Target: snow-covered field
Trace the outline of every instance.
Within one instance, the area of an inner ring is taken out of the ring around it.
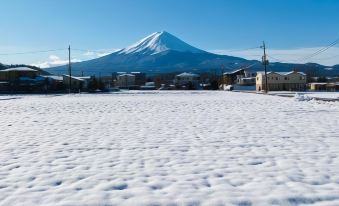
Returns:
[[[339,102],[296,101],[292,98],[228,92],[139,92],[137,93],[91,95],[87,94],[52,96],[0,96],[0,205],[242,205],[339,205]]]
[[[327,98],[335,99],[339,99],[339,92],[313,92],[309,93],[304,93],[307,95],[311,97]]]
[[[316,98],[334,99],[338,99],[339,101],[339,92],[298,92],[280,91],[271,91],[273,92],[269,92],[269,94],[276,95],[282,95],[289,96],[293,97],[296,93],[300,94],[305,95],[311,98],[315,97]]]

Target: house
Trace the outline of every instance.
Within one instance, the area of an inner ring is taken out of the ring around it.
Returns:
[[[222,84],[228,85],[232,85],[236,83],[237,82],[237,78],[240,76],[238,75],[245,76],[245,69],[239,69],[231,72],[227,72],[223,73],[223,77],[221,78],[223,78],[222,82],[223,80]]]
[[[194,89],[198,89],[200,84],[200,75],[197,74],[185,72],[175,76],[174,83],[176,86],[177,87],[181,88]]]
[[[127,73],[123,74],[117,75],[116,80],[116,86],[120,88],[129,88],[134,86],[135,84],[136,76],[132,74],[128,74]]]
[[[0,81],[14,82],[15,81],[19,80],[19,78],[23,77],[27,77],[32,79],[36,78],[39,74],[39,71],[37,70],[26,67],[18,67],[16,68],[10,68],[2,70],[0,70]]]
[[[63,82],[63,78],[62,76],[52,75],[42,75],[42,77],[46,78],[46,80],[47,86],[46,84],[47,90],[52,91],[60,91],[65,89]]]
[[[236,84],[243,86],[254,86],[256,83],[256,73],[251,72],[247,70],[244,70],[244,74],[236,75]]]
[[[312,82],[314,83],[309,83],[309,86],[310,90],[315,91],[339,91],[339,85],[338,81],[337,83],[333,82],[335,83],[318,82]]]
[[[42,91],[47,89],[45,87],[46,83],[46,79],[43,77],[38,75],[40,74],[38,70],[33,69],[26,67],[17,67],[15,68],[10,68],[2,70],[0,70],[0,80],[1,84],[0,89],[2,91]]]
[[[135,75],[135,85],[140,85],[138,86],[143,85],[146,83],[146,74],[141,72],[132,72],[129,74]]]
[[[114,81],[113,76],[101,76],[99,79],[99,80],[103,85],[105,89],[109,89],[114,87]]]
[[[156,89],[155,82],[146,82],[145,85],[140,87],[140,90],[155,90]]]
[[[306,74],[302,72],[292,71],[290,72],[267,72],[267,81],[268,87],[267,91],[305,91],[306,89]],[[256,81],[256,91],[266,90],[266,80],[265,73],[263,72],[257,72]]]
[[[256,77],[241,77],[237,79],[237,84],[239,85],[248,86],[255,85],[256,83]]]
[[[71,82],[71,89],[74,91],[83,90],[87,90],[91,80],[92,80],[92,78],[91,76],[81,77],[71,76],[67,75],[63,75],[63,83],[65,86],[65,88],[69,88],[70,85],[69,85]]]

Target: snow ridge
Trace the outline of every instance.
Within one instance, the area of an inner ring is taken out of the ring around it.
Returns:
[[[118,54],[136,54],[136,53],[153,55],[162,52],[166,51],[171,50],[182,52],[201,53],[205,53],[205,51],[201,50],[190,45],[186,43],[169,33],[165,31],[161,31],[163,32],[156,32],[148,36],[136,43],[126,48],[119,51]]]

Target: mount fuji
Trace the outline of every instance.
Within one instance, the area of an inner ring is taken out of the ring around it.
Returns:
[[[247,67],[251,65],[251,70],[255,71],[262,70],[262,66],[259,61],[253,60],[248,60],[241,58],[231,56],[214,54],[197,48],[190,45],[169,33],[165,31],[153,33],[134,44],[130,46],[99,58],[72,64],[72,74],[79,75],[82,73],[86,75],[110,75],[115,72],[130,72],[137,71],[146,73],[150,75],[165,73],[180,72],[209,72],[212,70],[220,71],[222,66],[225,72],[243,67]],[[297,64],[271,63],[269,70],[290,71],[296,67],[301,71],[305,71],[308,69],[315,69],[324,71],[325,66],[316,64]],[[62,74],[67,73],[68,65],[46,69],[49,73]]]
[[[148,74],[154,74],[174,72],[193,71],[199,72],[204,71],[208,71],[212,69],[220,69],[221,65],[228,66],[238,66],[252,64],[257,61],[251,61],[236,57],[215,54],[199,49],[188,44],[176,37],[165,31],[153,33],[134,44],[130,46],[99,58],[81,62],[72,63],[72,73],[76,75],[82,72],[86,75],[110,75],[114,72],[128,72],[137,71],[144,72]],[[68,65],[45,69],[51,73],[62,74],[67,73]]]

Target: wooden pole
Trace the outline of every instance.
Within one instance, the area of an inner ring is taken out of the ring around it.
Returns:
[[[69,54],[69,63],[68,67],[69,79],[69,93],[71,93],[72,89],[72,84],[71,77],[72,79],[71,75],[72,77],[71,68],[71,51],[70,44],[68,48]]]
[[[266,54],[266,48],[264,40],[263,42],[263,46],[264,52],[263,61],[265,72],[265,93],[268,93],[268,87],[267,72],[267,62],[268,64]]]

